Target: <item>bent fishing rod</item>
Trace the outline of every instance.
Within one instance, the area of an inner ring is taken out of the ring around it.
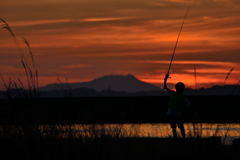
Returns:
[[[190,9],[190,5],[189,7],[184,18],[179,32],[175,46],[173,52],[172,56],[168,70],[167,74],[169,75],[170,70],[172,63],[174,55],[178,42],[182,29],[186,18],[189,10]]]

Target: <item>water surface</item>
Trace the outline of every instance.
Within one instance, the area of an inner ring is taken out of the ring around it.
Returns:
[[[160,138],[173,137],[171,128],[169,123],[145,123],[143,124],[85,124],[63,125],[44,125],[40,126],[41,133],[45,136],[49,136],[53,135],[59,137],[66,138],[70,136],[78,138],[95,137],[99,137],[103,135],[107,136],[116,137],[158,137]],[[184,124],[186,135],[186,137],[207,137],[218,136],[222,137],[222,141],[225,141],[225,144],[231,144],[233,139],[240,138],[240,124],[230,123],[232,124],[215,124],[201,123],[203,124],[197,123],[186,123]],[[180,131],[181,130],[177,129],[178,136],[181,137]]]

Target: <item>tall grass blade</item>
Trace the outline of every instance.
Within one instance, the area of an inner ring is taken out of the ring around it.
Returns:
[[[68,77],[65,77],[67,85],[67,89],[69,90],[65,91],[69,93],[66,93],[67,98],[68,97],[71,97],[72,95],[72,90],[67,78]]]
[[[35,70],[35,75],[33,75],[33,72],[29,66],[29,71],[32,83],[32,87],[34,92],[35,97],[38,93],[38,97],[39,96],[39,92],[38,79],[38,72],[35,66],[35,64],[31,48],[28,41],[25,37],[22,37],[22,40],[23,38],[25,44],[27,45],[31,58],[33,66]]]
[[[3,29],[7,29],[11,34],[17,47],[19,53],[21,58],[22,61],[23,59],[26,63],[26,61],[21,48],[15,36],[7,22],[1,18],[0,19],[4,24],[1,25]]]
[[[38,76],[38,70],[36,68],[36,79],[37,91],[37,95],[39,98],[39,89]]]
[[[196,65],[194,65],[194,71],[195,83],[195,90],[197,90],[197,76],[196,69]]]
[[[21,88],[25,90],[24,87],[23,83],[22,82],[18,77],[17,79],[19,83]]]
[[[0,19],[4,24],[3,24],[0,26],[4,29],[7,29],[12,35],[14,38],[15,36],[12,31],[10,27],[6,21],[1,18]]]
[[[30,84],[28,72],[24,62],[22,61],[21,61],[24,68],[27,80],[28,84],[28,87],[31,94],[31,89],[32,89]]]
[[[35,92],[36,94],[35,80],[35,76],[33,74],[31,69],[29,67],[28,70],[31,82],[31,89],[33,89],[34,96],[36,95]]]
[[[3,82],[3,84],[4,90],[5,90],[7,86],[5,81],[1,73],[0,72],[0,76]]]
[[[234,93],[240,82],[240,79],[237,84],[235,86],[231,93],[231,95]]]
[[[16,82],[14,80],[13,84],[14,82],[14,86],[17,91],[17,92],[21,98],[21,93],[19,88]]]
[[[228,73],[225,79],[224,83],[225,85],[225,83],[229,77],[230,73],[233,71],[234,67],[228,72]]]
[[[230,124],[228,124],[228,127],[223,140],[223,145],[225,145],[225,142],[230,128]]]
[[[8,97],[10,100],[12,97],[11,89],[11,85],[12,81],[11,83],[11,78],[9,78],[9,82],[7,86],[7,84],[3,77],[1,73],[0,72],[0,76],[3,82],[4,93],[6,97]]]
[[[23,92],[25,97],[28,97],[28,95],[21,80],[18,78],[17,79],[19,85],[17,85],[21,87],[19,88],[22,88]]]
[[[28,47],[31,58],[34,68],[36,69],[33,56],[30,45],[29,44],[28,40],[24,37],[21,38],[25,41],[24,42],[27,46]]]
[[[235,67],[231,68],[231,69],[228,73],[224,81],[223,85],[225,85],[226,82],[229,77],[229,76],[233,70],[234,68]],[[222,93],[222,88],[220,93],[221,95]]]
[[[31,91],[32,86],[31,88],[28,72],[29,69],[30,71],[30,67],[28,67],[28,64],[23,52],[22,49],[19,44],[15,36],[7,22],[1,18],[0,17],[0,21],[1,21],[5,24],[0,25],[3,26],[1,27],[8,30],[11,34],[17,47],[19,53],[21,58],[21,62],[24,68],[28,84],[29,90]],[[30,49],[30,47],[28,41],[27,42],[26,38],[24,39]],[[31,54],[32,59],[33,61],[32,52]]]

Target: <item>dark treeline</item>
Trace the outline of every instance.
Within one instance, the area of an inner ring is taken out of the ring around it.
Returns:
[[[103,123],[163,123],[168,122],[168,117],[166,113],[169,100],[169,97],[165,96],[157,96],[153,97],[104,97],[72,98],[58,98],[24,99],[0,99],[0,106],[1,110],[0,119],[0,124],[9,125],[24,123],[33,124],[73,124],[80,123],[84,124]],[[219,123],[236,123],[240,122],[240,118],[239,117],[240,113],[239,100],[240,96],[188,96],[188,99],[197,110],[198,114],[194,113],[190,110],[185,111],[185,122],[196,122]]]
[[[62,98],[69,97],[74,98],[93,97],[91,98],[98,97],[110,97],[108,96],[115,97],[143,97],[164,96],[168,96],[167,92],[161,90],[149,91],[130,92],[122,91],[114,91],[109,89],[98,91],[95,90],[90,88],[78,88],[72,89],[65,84],[61,89],[55,90],[46,90],[40,89],[39,91],[35,90],[35,92],[31,90],[21,89],[23,88],[15,89],[9,89],[9,88],[5,91],[0,91],[0,99],[5,99],[9,98],[13,99],[20,98],[29,98],[33,97],[46,98]],[[222,95],[240,95],[240,89],[239,85],[227,85],[223,86],[214,86],[210,88],[199,88],[198,90],[187,88],[184,90],[184,94],[188,96],[200,96],[207,95],[205,96]]]

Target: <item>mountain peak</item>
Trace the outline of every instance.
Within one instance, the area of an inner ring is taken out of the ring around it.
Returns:
[[[94,89],[98,91],[110,89],[114,91],[131,92],[150,91],[162,90],[160,88],[155,86],[151,84],[146,83],[139,80],[137,78],[130,74],[129,74],[124,76],[122,75],[107,75],[93,80],[94,84]]]
[[[113,91],[130,92],[132,93],[144,91],[162,91],[162,89],[158,87],[153,85],[139,80],[134,76],[130,74],[124,76],[122,75],[106,75],[95,79],[89,82],[74,83],[70,83],[69,86],[72,88],[70,89],[85,88],[93,89],[97,91],[108,90],[109,88]],[[64,88],[62,87],[58,87],[55,85],[60,85],[64,86],[67,84],[52,84],[42,88],[42,90],[53,90],[57,88]]]
[[[137,78],[131,74],[126,74],[128,75],[105,75],[101,77],[95,79],[104,78],[109,77],[107,78],[112,77],[124,77],[133,78]]]
[[[130,79],[134,79],[139,80],[133,75],[129,74],[124,77],[126,77]]]

